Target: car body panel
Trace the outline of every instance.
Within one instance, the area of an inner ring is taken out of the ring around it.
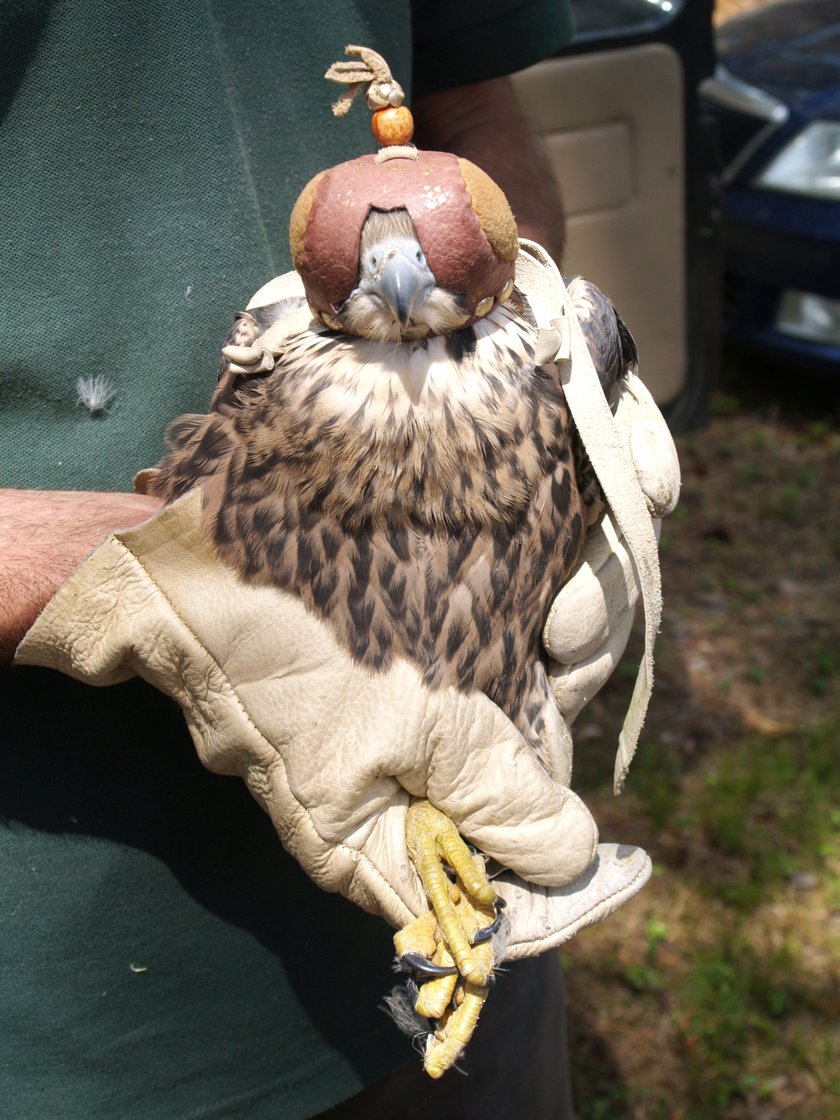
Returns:
[[[762,172],[813,121],[840,121],[840,0],[782,0],[727,22],[718,34],[722,86],[708,83],[704,90],[720,124],[725,189],[722,203],[725,264],[725,328],[727,338],[737,345],[817,373],[840,376],[840,345],[827,333],[824,343],[802,336],[778,320],[786,292],[806,293],[827,301],[840,301],[840,199],[817,197],[792,189],[770,188],[756,181]],[[780,109],[763,116],[758,100],[752,108],[726,96],[725,86],[740,83],[760,92]]]

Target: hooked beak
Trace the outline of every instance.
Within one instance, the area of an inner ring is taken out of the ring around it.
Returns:
[[[397,249],[392,249],[380,266],[371,289],[383,300],[403,329],[408,326],[414,313],[434,286],[434,279],[426,266],[414,260]]]

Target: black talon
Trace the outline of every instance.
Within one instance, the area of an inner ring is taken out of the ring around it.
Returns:
[[[416,1005],[419,998],[420,992],[419,988],[412,976],[409,976],[406,980],[405,985],[407,994],[412,1006],[416,1011]]]
[[[434,977],[454,975],[458,975],[458,968],[454,965],[448,966],[437,964],[415,953],[407,953],[395,959],[394,970],[410,972],[414,977]]]
[[[491,924],[476,931],[472,940],[472,946],[483,944],[490,940],[499,929],[501,922],[501,915],[498,915]]]
[[[496,905],[496,916],[491,924],[485,927],[480,928],[475,934],[472,941],[472,946],[485,943],[490,940],[498,931],[501,925],[503,918],[503,911],[505,904],[503,900],[498,899]]]

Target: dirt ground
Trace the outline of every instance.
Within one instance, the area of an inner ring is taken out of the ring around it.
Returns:
[[[614,799],[610,787],[615,742],[636,669],[632,659],[581,718],[576,729],[576,786],[595,813],[604,839],[641,844],[653,855],[655,876],[639,897],[608,921],[578,936],[568,952],[568,980],[576,1103],[582,1120],[663,1117],[827,1120],[840,1117],[840,787],[835,764],[840,715],[840,430],[836,397],[804,379],[773,375],[759,364],[730,360],[710,428],[678,439],[684,482],[680,507],[663,528],[662,557],[665,612],[658,648],[657,689],[626,794]]]

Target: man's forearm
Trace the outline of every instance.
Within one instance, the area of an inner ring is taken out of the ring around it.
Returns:
[[[142,522],[158,510],[161,504],[157,499],[135,494],[57,491],[32,491],[0,489],[0,664],[9,664],[20,640],[60,585],[83,559],[112,531]]]
[[[532,135],[517,103],[509,78],[502,78],[418,97],[413,106],[417,127],[417,142],[422,147],[452,152],[477,164],[491,176],[504,191],[516,217],[520,235],[542,243],[560,265],[565,241],[564,213],[559,189],[541,145]]]

